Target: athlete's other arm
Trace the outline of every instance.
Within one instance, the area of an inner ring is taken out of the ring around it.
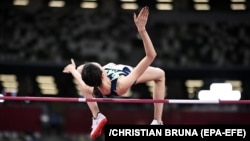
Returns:
[[[148,18],[149,12],[149,10],[147,6],[145,7],[143,7],[139,13],[137,17],[135,13],[134,14],[134,21],[140,35],[142,39],[144,47],[145,53],[145,57],[143,58],[142,59],[133,70],[127,77],[122,77],[119,81],[121,87],[125,89],[129,87],[134,84],[134,83],[144,72],[151,64],[154,60],[156,56],[157,55],[151,40],[146,30],[146,26]]]
[[[82,69],[83,65],[79,66],[76,70],[76,66],[75,63],[73,59],[71,59],[71,64],[69,64],[64,68],[63,72],[66,73],[71,73],[74,78],[75,78],[82,89],[81,88],[82,93],[85,93],[92,94],[93,88],[85,84],[83,80],[82,79],[80,72],[80,69]]]

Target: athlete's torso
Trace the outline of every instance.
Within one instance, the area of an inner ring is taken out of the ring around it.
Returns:
[[[116,89],[117,82],[118,78],[122,75],[126,76],[131,72],[132,68],[132,67],[126,65],[120,64],[109,63],[104,66],[103,67],[107,74],[107,75],[111,82],[111,91],[110,95],[114,95],[117,96]]]

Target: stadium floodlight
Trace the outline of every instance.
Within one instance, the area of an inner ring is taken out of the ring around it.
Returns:
[[[198,98],[201,100],[240,100],[241,98],[241,92],[237,90],[232,90],[232,84],[230,83],[212,83],[210,86],[210,90],[200,90],[198,93]]]

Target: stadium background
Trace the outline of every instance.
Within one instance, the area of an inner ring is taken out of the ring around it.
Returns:
[[[78,65],[87,61],[97,61],[104,64],[110,61],[135,65],[143,55],[142,45],[133,22],[132,13],[138,12],[138,8],[148,5],[150,9],[150,15],[147,28],[158,53],[157,60],[152,64],[162,68],[166,71],[167,99],[198,99],[197,94],[199,90],[209,89],[210,84],[228,82],[232,84],[234,90],[241,91],[241,99],[250,99],[250,79],[249,75],[250,67],[250,21],[249,0],[209,0],[205,1],[177,0],[158,1],[154,0],[140,0],[127,2],[118,0],[62,0],[58,1],[46,0],[0,0],[0,22],[1,26],[0,35],[0,90],[3,95],[12,96],[40,96],[63,97],[79,97],[78,89],[71,75],[63,74],[62,69],[73,57]],[[23,140],[27,141],[44,140],[59,140],[80,141],[89,140],[88,135],[91,124],[91,117],[85,103],[36,102],[28,101],[17,102],[11,101],[0,102],[0,140],[6,141]],[[164,120],[166,124],[249,124],[249,105],[205,105],[187,104],[183,105],[173,104],[165,105]],[[152,104],[138,104],[100,103],[101,110],[108,116],[110,124],[148,124],[152,119]],[[150,83],[133,87],[126,97],[131,98],[151,98],[150,91]],[[95,140],[103,140],[102,136]],[[125,9],[135,7],[136,9]]]

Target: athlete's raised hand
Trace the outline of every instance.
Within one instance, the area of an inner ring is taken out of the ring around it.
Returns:
[[[137,16],[134,12],[133,18],[134,16],[134,21],[137,27],[138,31],[142,31],[145,30],[145,27],[147,23],[149,13],[149,9],[146,5],[145,7],[143,7],[140,11],[138,15]]]

